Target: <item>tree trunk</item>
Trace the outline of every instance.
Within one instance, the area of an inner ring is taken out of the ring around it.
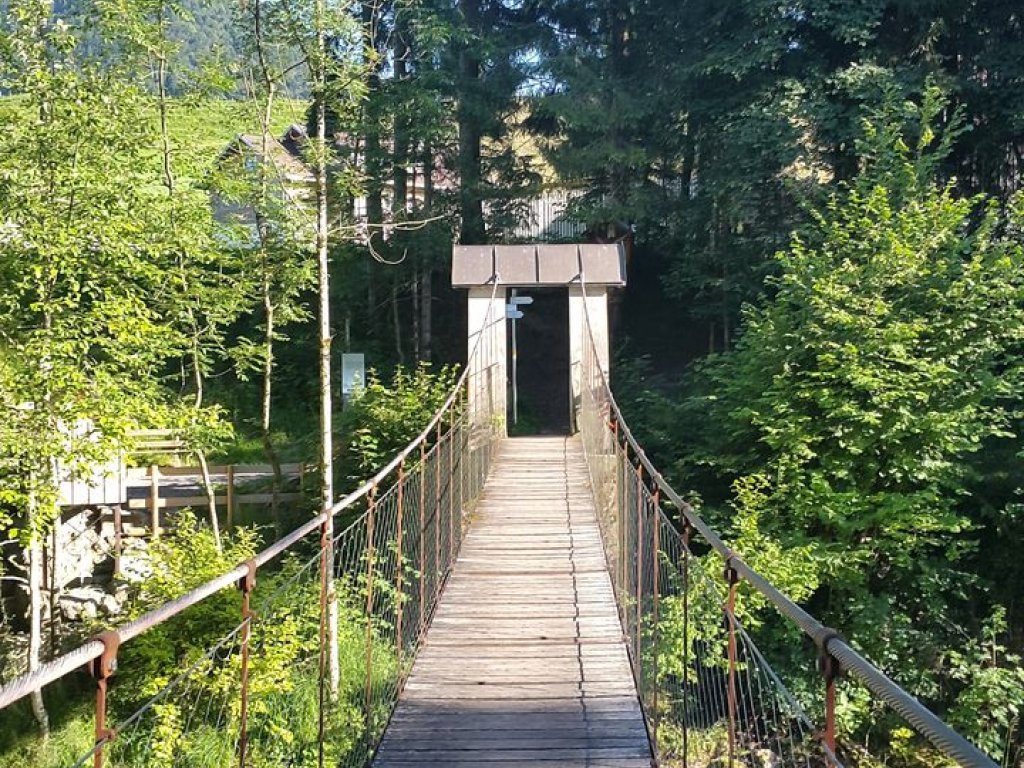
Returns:
[[[392,286],[391,298],[392,316],[392,320],[394,331],[395,348],[397,357],[399,364],[404,364],[404,351],[402,341],[402,334],[399,301],[399,281],[396,276]]]
[[[32,672],[38,669],[41,664],[43,609],[43,599],[42,595],[43,581],[42,565],[43,549],[39,534],[34,531],[27,549],[28,586],[30,603],[29,610],[29,641],[27,663],[28,671]],[[48,738],[50,731],[48,715],[40,689],[31,693],[31,707],[43,739]],[[39,511],[35,491],[31,491],[29,501],[29,516],[30,526],[34,529],[38,522]]]
[[[212,482],[206,457],[205,451],[201,450],[197,450],[196,455],[199,462],[204,488],[208,503],[210,524],[216,547],[218,552],[222,552],[223,550],[216,504],[216,497]]]
[[[49,654],[51,658],[57,653],[58,645],[57,633],[58,629],[56,619],[58,602],[61,592],[61,586],[58,579],[58,571],[60,558],[59,545],[59,540],[62,523],[62,516],[59,507],[53,522],[50,537],[51,542],[48,563],[49,629]],[[56,471],[54,471],[54,487],[58,485]]]
[[[160,127],[162,147],[162,159],[163,183],[169,194],[173,194],[175,187],[175,179],[173,174],[172,151],[168,122],[168,108],[166,82],[167,66],[166,55],[161,52],[157,54],[157,80]],[[163,12],[161,7],[160,22],[160,30],[162,38],[164,34]]]
[[[414,272],[412,281],[410,285],[410,294],[412,299],[413,341],[414,359],[418,363],[423,361],[421,345],[422,338],[421,331],[420,296],[419,289],[419,271],[417,268]]]
[[[365,264],[367,312],[366,319],[366,338],[373,339],[377,337],[376,326],[377,303],[376,294],[375,277],[373,265],[374,262],[370,259],[366,259]]]
[[[395,108],[393,128],[394,134],[393,161],[393,189],[392,210],[395,222],[401,220],[409,209],[408,174],[410,121],[406,105],[400,102]],[[408,40],[408,29],[400,13],[397,17],[393,36],[394,76],[399,88],[404,88],[409,77],[409,57],[411,52]]]
[[[424,361],[432,361],[432,270],[429,264],[424,263],[422,267],[420,278],[420,305],[421,319],[420,323],[421,341],[420,345]],[[428,145],[423,152],[424,178],[423,186],[424,190],[423,207],[426,216],[430,216],[433,209],[433,196],[434,192],[433,179],[434,160],[432,152]]]
[[[482,137],[479,117],[473,103],[475,99],[481,98],[480,89],[482,67],[480,58],[476,54],[473,42],[462,44],[457,57],[459,66],[457,100],[459,194],[461,219],[460,244],[482,244],[486,242],[486,230],[481,193],[482,176],[481,159]],[[479,31],[481,19],[480,0],[464,0],[460,4],[467,25],[471,34]]]
[[[270,464],[273,472],[271,506],[272,518],[275,530],[275,540],[280,539],[284,533],[280,511],[280,492],[283,481],[281,466],[272,435],[272,393],[274,358],[275,309],[270,293],[269,280],[264,279],[265,332],[262,399],[261,408],[261,433],[265,456]]]
[[[380,98],[380,78],[377,65],[367,66],[367,92],[365,100],[364,126],[365,150],[365,175],[368,180],[366,185],[367,215],[370,237],[379,236],[383,219],[383,156],[378,118],[378,105]],[[375,51],[379,49],[376,33],[377,27],[375,16],[378,11],[378,0],[368,2],[363,2],[361,7],[365,46],[367,51]]]
[[[200,464],[201,474],[209,512],[209,521],[218,553],[223,551],[216,505],[216,497],[210,476],[204,449],[196,450],[196,455]],[[196,390],[194,404],[197,410],[202,407],[204,396],[204,384],[199,351],[198,330],[193,322],[194,335],[192,352],[194,372],[194,382]]]
[[[325,554],[328,566],[327,605],[328,662],[331,697],[337,699],[340,683],[340,667],[338,643],[338,628],[339,618],[334,576],[334,519],[329,513],[334,504],[333,463],[333,416],[332,395],[329,248],[327,133],[326,116],[326,72],[327,52],[325,22],[325,0],[316,0],[317,61],[314,74],[316,89],[316,161],[315,166],[317,209],[316,244],[318,262],[320,413],[320,427],[321,501],[322,511],[327,513],[326,534],[328,545]]]
[[[420,304],[421,320],[420,324],[421,342],[421,349],[424,361],[432,361],[432,270],[424,268],[420,277]]]
[[[261,433],[264,453],[273,470],[271,509],[276,541],[284,535],[280,511],[280,493],[283,481],[280,460],[274,444],[271,428],[274,360],[275,308],[273,297],[273,269],[267,250],[269,233],[265,216],[261,216],[260,227],[261,261],[263,275],[262,294],[265,318],[264,341],[263,382],[261,397]],[[267,58],[264,44],[262,20],[262,0],[256,0],[254,7],[255,44],[265,95],[265,99],[261,113],[262,163],[260,178],[260,206],[266,205],[269,193],[271,123],[276,87]]]
[[[168,114],[167,70],[167,56],[165,51],[160,47],[150,50],[157,63],[155,75],[159,109],[163,182],[169,196],[173,197],[176,193],[176,181],[173,171],[173,148],[169,131]],[[204,452],[200,449],[196,454],[200,464],[205,494],[208,502],[210,523],[218,553],[222,550],[222,545],[217,514],[215,493],[211,482]],[[203,375],[199,345],[199,328],[194,311],[190,307],[188,314],[193,333],[192,344],[192,360],[194,368],[193,376],[196,389],[195,398],[195,406],[197,410],[203,405]],[[167,23],[166,6],[162,3],[158,10],[158,28],[160,37],[159,42],[164,44],[167,40]],[[185,270],[183,260],[183,256],[179,256],[179,267],[184,277]]]
[[[696,152],[696,119],[692,116],[687,119],[684,141],[683,166],[681,177],[681,191],[684,201],[692,198],[692,185],[695,168]]]
[[[631,11],[628,3],[623,0],[613,0],[609,4],[608,13],[610,60],[612,71],[612,88],[618,88],[622,82],[628,82],[628,69]],[[613,201],[621,205],[625,204],[629,195],[629,188],[632,178],[631,170],[620,162],[608,168],[610,183],[610,193]],[[610,141],[620,157],[625,154],[628,144],[628,140],[617,120],[612,122]]]

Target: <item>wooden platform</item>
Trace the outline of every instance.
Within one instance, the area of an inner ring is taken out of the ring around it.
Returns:
[[[470,768],[650,768],[651,755],[606,567],[580,442],[572,438],[522,438],[505,440],[432,625],[373,765],[377,768]]]

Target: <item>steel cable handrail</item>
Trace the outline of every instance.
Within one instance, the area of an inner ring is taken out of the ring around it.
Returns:
[[[443,405],[438,410],[425,429],[385,466],[361,486],[289,534],[257,554],[251,562],[242,563],[224,574],[208,581],[174,600],[167,603],[122,626],[109,630],[115,643],[123,644],[179,614],[229,586],[237,584],[254,569],[274,560],[298,542],[321,528],[325,522],[371,494],[423,444],[429,439],[454,406],[469,377],[472,363],[484,338],[484,331],[492,320],[488,312],[467,359],[467,364]],[[103,657],[108,641],[93,638],[71,651],[42,664],[36,669],[22,675],[0,688],[0,710],[38,690]],[[500,276],[496,273],[491,279],[493,287],[489,306],[493,306],[500,282]]]
[[[997,768],[996,763],[927,708],[847,643],[837,631],[823,624],[775,587],[742,559],[721,538],[674,489],[649,459],[628,425],[615,398],[603,366],[599,362],[597,368],[602,389],[617,433],[630,448],[663,497],[677,508],[689,527],[696,531],[738,576],[747,582],[783,615],[814,641],[824,656],[831,657],[841,670],[849,673],[890,706],[946,756],[953,759],[966,768]],[[589,343],[595,352],[597,348],[587,300],[585,276],[581,271],[578,278],[583,295],[583,306],[587,336],[583,343]]]

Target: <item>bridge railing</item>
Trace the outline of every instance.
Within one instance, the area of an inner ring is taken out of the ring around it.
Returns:
[[[479,404],[501,402],[483,390],[497,385],[498,378],[474,357],[489,361],[504,329],[504,305],[496,292],[461,379],[423,432],[367,483],[250,560],[122,626],[116,628],[0,688],[0,709],[60,679],[87,670],[95,680],[95,734],[78,754],[53,755],[54,764],[145,768],[227,766],[364,766],[371,759],[427,629],[462,540],[467,515],[485,483],[500,418]],[[149,669],[149,659],[165,654],[159,669]],[[167,674],[168,661],[177,664],[174,674]]]
[[[754,570],[684,501],[650,462],[621,415],[591,332],[585,335],[581,369],[581,399],[577,419],[584,443],[606,554],[635,677],[656,756],[663,764],[749,766],[839,766],[854,754],[836,739],[836,685],[840,674],[863,685],[879,701],[891,708],[934,746],[942,756],[963,766],[995,768],[995,763],[906,692],[848,644],[839,633],[816,620]],[[811,702],[799,702],[762,654],[737,616],[737,596],[741,583],[752,589],[816,644],[817,654],[806,662],[820,674],[820,694]]]

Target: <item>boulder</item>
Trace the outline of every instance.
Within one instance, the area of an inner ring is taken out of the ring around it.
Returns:
[[[81,510],[62,522],[57,530],[56,580],[59,587],[65,587],[75,583],[82,584],[96,581],[105,567],[109,567],[113,543],[102,536],[98,523],[102,516],[101,512],[90,510]]]
[[[123,609],[124,599],[95,586],[83,586],[67,590],[58,599],[58,608],[66,621],[84,621],[93,620],[119,615]]]

